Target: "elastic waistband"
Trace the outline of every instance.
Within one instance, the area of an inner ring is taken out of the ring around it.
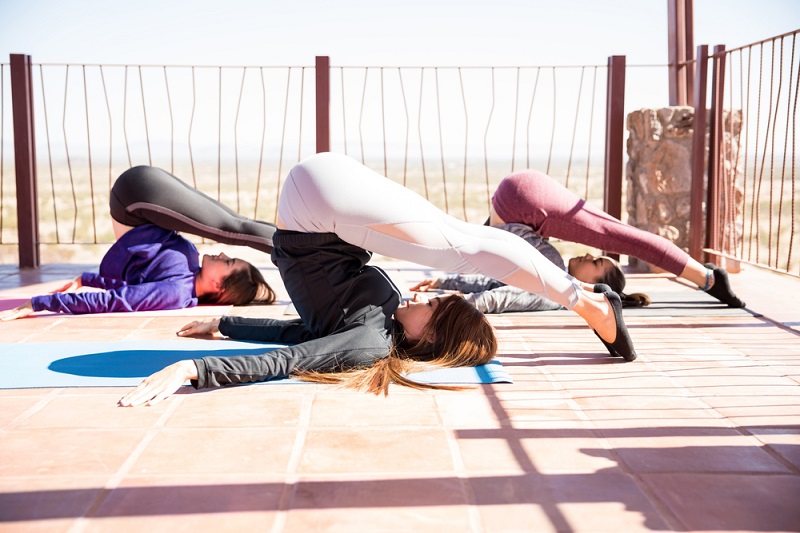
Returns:
[[[339,243],[348,244],[342,240],[334,233],[316,233],[298,232],[289,230],[277,229],[273,237],[273,243],[274,247],[287,246],[318,246]]]

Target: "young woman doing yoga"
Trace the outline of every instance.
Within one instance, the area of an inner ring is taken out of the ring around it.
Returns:
[[[649,232],[628,225],[592,206],[545,174],[534,170],[526,170],[512,174],[501,181],[493,197],[489,223],[520,235],[561,268],[565,266],[558,252],[545,240],[551,237],[587,245],[610,252],[636,257],[694,283],[701,289],[731,307],[744,307],[745,303],[733,293],[725,270],[711,263],[702,265],[669,240]],[[473,279],[450,276],[437,280],[425,280],[413,287],[412,291],[438,288],[475,291],[470,299],[484,312],[522,311],[552,309],[553,304],[511,288],[504,288],[495,293],[482,293],[498,286],[496,281],[484,278]],[[569,259],[567,270],[574,277],[588,284],[602,283],[608,285],[623,297],[623,305],[646,305],[650,300],[642,293],[623,295],[626,279],[620,265],[608,256],[595,257],[587,254]]]
[[[229,244],[248,245],[269,252],[271,248],[271,237],[275,230],[274,225],[244,218],[163,170],[152,167],[140,166],[128,170],[116,180],[110,194],[110,210],[116,241],[102,259],[98,273],[86,272],[54,293],[34,297],[23,305],[0,314],[0,320],[12,320],[43,310],[73,314],[139,311],[186,308],[202,303],[244,305],[252,302],[272,303],[276,296],[257,268],[244,260],[231,258],[224,254],[203,256],[202,261],[194,245],[175,232],[181,231],[198,235]],[[102,291],[72,292],[83,286],[97,288]]]
[[[339,381],[374,392],[386,392],[390,381],[421,388],[402,375],[410,366],[420,361],[439,366],[465,366],[490,362],[498,346],[491,327],[481,313],[459,296],[401,303],[400,293],[382,270],[365,264],[373,252],[445,270],[483,274],[542,295],[580,314],[612,354],[632,361],[637,356],[622,319],[620,298],[606,286],[597,286],[594,293],[583,289],[580,284],[517,236],[495,228],[463,222],[449,216],[412,191],[380,175],[342,154],[322,153],[300,162],[291,170],[283,186],[278,205],[278,230],[274,233],[272,259],[301,318],[289,321],[232,317],[190,323],[177,334],[185,336],[220,332],[228,337],[294,344],[258,356],[212,357],[178,362],[147,378],[119,401],[124,406],[156,403],[172,394],[188,379],[198,388],[279,378],[299,374],[310,380]]]

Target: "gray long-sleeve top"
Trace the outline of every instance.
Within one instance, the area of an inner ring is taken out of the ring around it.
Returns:
[[[312,234],[278,230],[274,237],[272,260],[277,265],[289,295],[301,318],[292,320],[285,320],[233,317],[222,317],[219,327],[220,332],[229,338],[292,344],[257,356],[207,357],[194,360],[198,368],[198,378],[192,385],[201,388],[287,377],[294,369],[327,371],[342,370],[371,365],[375,361],[388,355],[399,327],[392,317],[401,301],[401,293],[382,269],[366,265],[372,253],[342,241],[332,234]]]
[[[481,275],[465,275],[456,274],[440,277],[437,281],[437,288],[445,290],[454,290],[464,293],[466,299],[482,312],[490,314],[497,314],[508,312],[541,311],[564,309],[560,305],[538,295],[514,287],[508,286],[501,282]],[[541,253],[549,260],[561,269],[565,269],[563,259],[556,249],[529,226],[516,223],[507,223],[496,227],[515,234],[522,238]]]

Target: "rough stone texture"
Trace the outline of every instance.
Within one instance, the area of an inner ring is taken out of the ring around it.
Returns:
[[[670,240],[683,249],[688,251],[690,206],[693,107],[677,106],[658,109],[643,109],[630,113],[627,118],[629,137],[627,143],[628,160],[627,167],[627,198],[628,224],[659,235]],[[740,220],[742,207],[742,195],[740,190],[732,185],[737,182],[741,168],[736,162],[739,150],[725,150],[723,154],[722,202],[720,208],[728,222],[720,225],[727,230],[723,237],[723,249],[730,249],[740,241],[742,235],[731,232],[731,228],[741,227],[731,221]],[[737,110],[730,114],[726,112],[724,118],[725,141],[722,146],[737,146],[741,129],[742,112]],[[631,257],[631,264],[635,266],[645,265]]]

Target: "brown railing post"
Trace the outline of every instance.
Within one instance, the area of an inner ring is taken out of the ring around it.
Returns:
[[[693,60],[695,50],[693,28],[693,6],[694,0],[684,0],[684,39],[685,61],[689,62]],[[687,64],[684,68],[686,93],[686,105],[690,105],[693,103],[694,85],[694,71],[691,66]]]
[[[622,192],[624,131],[625,119],[624,112],[625,90],[625,70],[626,60],[625,56],[611,56],[608,60],[606,121],[604,195],[604,210],[609,214],[617,218],[621,218],[621,202]]]
[[[17,207],[19,267],[24,268],[36,268],[40,266],[39,243],[37,178],[34,126],[32,76],[32,64],[30,56],[21,54],[10,54],[10,60],[15,156]]]
[[[330,151],[330,60],[329,56],[316,56],[315,66],[316,80],[316,147],[317,153]]]
[[[708,178],[706,220],[707,220],[706,247],[712,250],[719,250],[720,236],[719,211],[720,169],[721,146],[724,137],[723,132],[724,89],[725,77],[725,45],[716,45],[714,49],[714,62],[709,127]]]
[[[700,263],[704,262],[703,249],[703,208],[705,181],[706,127],[706,93],[707,81],[708,45],[699,45],[697,49],[694,97],[694,110],[691,170],[691,180],[689,238],[689,255]]]
[[[692,92],[693,78],[692,71],[686,63],[692,59],[693,49],[693,0],[668,0],[668,45],[669,67],[669,105],[674,106],[687,106],[692,100]]]

